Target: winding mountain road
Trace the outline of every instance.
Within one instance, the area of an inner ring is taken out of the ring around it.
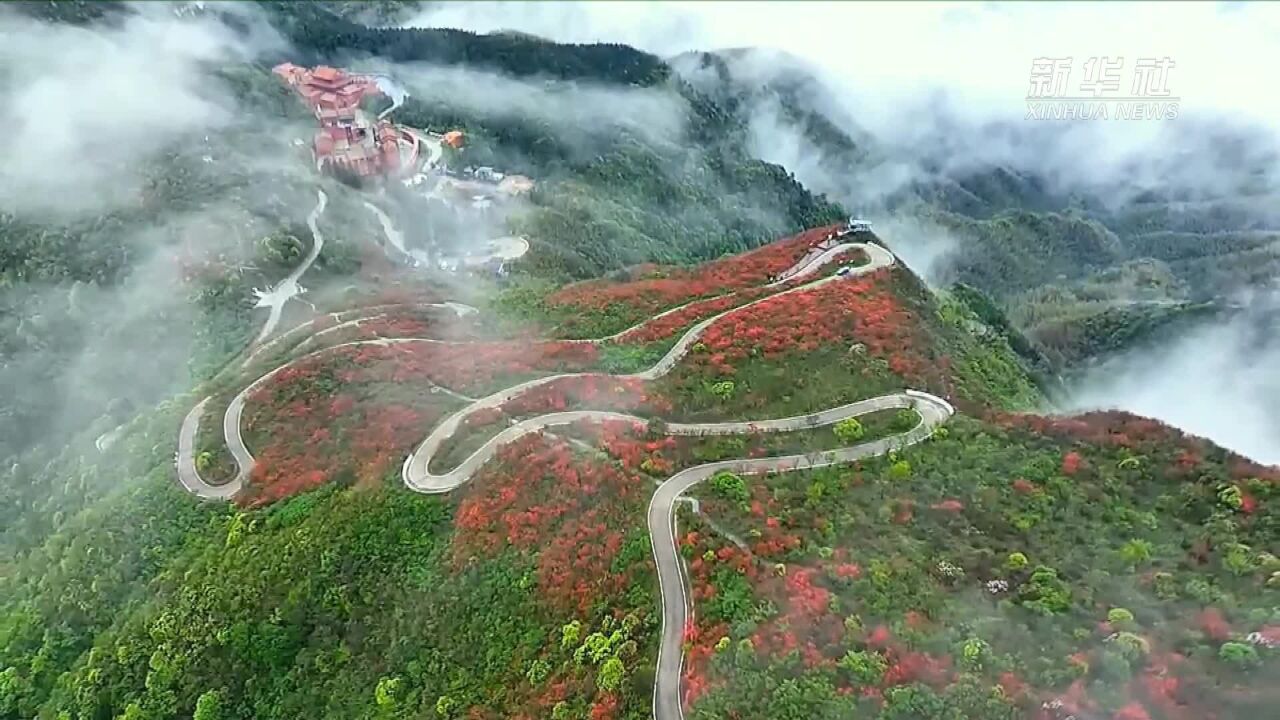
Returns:
[[[498,408],[512,399],[535,388],[567,378],[591,376],[600,373],[565,373],[547,376],[517,384],[486,396],[445,419],[404,462],[402,477],[410,488],[423,493],[448,492],[465,482],[505,444],[524,434],[538,430],[538,418],[510,427],[478,449],[453,470],[438,475],[429,470],[430,461],[471,415],[484,410]],[[842,277],[833,275],[779,292],[722,312],[696,323],[680,337],[670,350],[649,369],[618,377],[653,380],[666,375],[701,337],[707,328],[724,317],[759,303],[791,293],[806,291],[827,283],[842,281]],[[894,256],[879,245],[849,243],[836,246],[802,260],[803,266],[783,280],[772,282],[769,286],[776,286],[793,279],[814,273],[830,259],[855,248],[861,249],[869,255],[870,262],[853,269],[852,274],[865,274],[894,264]],[[631,332],[637,328],[630,328],[610,337],[579,341],[597,343]],[[594,413],[580,410],[582,419],[589,419]]]
[[[269,291],[265,292],[258,291],[258,300],[254,307],[269,307],[268,319],[252,343],[256,345],[268,338],[279,323],[283,309],[288,300],[302,292],[302,288],[298,285],[298,280],[317,259],[323,247],[324,239],[317,226],[319,217],[323,212],[327,203],[327,195],[320,189],[317,204],[307,218],[307,224],[313,238],[312,246],[303,261]]]
[[[345,327],[357,326],[362,323],[387,316],[391,310],[410,308],[428,308],[437,307],[451,310],[459,317],[479,313],[478,309],[472,306],[451,301],[446,301],[441,303],[394,303],[371,306],[351,310],[326,313],[300,324],[262,344],[254,347],[242,363],[242,368],[248,366],[256,359],[276,347],[284,345],[287,341],[314,329],[317,323],[327,320],[337,324],[314,332],[293,348],[299,349],[327,334]]]
[[[179,431],[179,444],[175,463],[180,484],[191,493],[203,499],[216,500],[228,499],[243,489],[255,464],[255,459],[243,439],[241,420],[245,403],[253,392],[282,370],[303,359],[326,353],[339,348],[359,346],[385,346],[415,343],[449,344],[449,342],[427,338],[379,338],[338,344],[319,349],[293,359],[263,374],[235,395],[228,404],[222,421],[224,441],[237,467],[237,471],[233,479],[224,483],[211,483],[200,476],[194,449],[200,418],[206,405],[212,396],[206,397],[190,410],[185,417]],[[440,391],[469,402],[475,400],[433,384]],[[432,306],[456,310],[448,304],[430,304]],[[314,338],[328,331],[321,331]]]
[[[662,625],[653,699],[653,712],[656,720],[683,720],[683,698],[680,686],[683,672],[683,633],[692,610],[682,561],[678,552],[675,504],[682,494],[697,484],[723,471],[746,475],[805,470],[845,463],[883,454],[924,441],[955,412],[945,400],[929,394],[910,390],[856,402],[810,415],[747,424],[757,432],[778,432],[831,425],[843,419],[892,408],[913,408],[922,418],[915,427],[905,433],[849,447],[806,454],[767,458],[730,460],[699,465],[677,473],[661,484],[651,499],[647,514],[647,525],[658,575],[662,610]],[[751,431],[735,428],[743,423],[727,423],[711,432],[705,427],[693,432],[679,432],[674,425],[667,425],[672,434],[722,434]]]
[[[662,609],[662,628],[652,707],[656,720],[683,720],[681,684],[683,662],[682,635],[692,610],[683,567],[676,543],[675,502],[693,486],[723,470],[748,475],[794,471],[845,463],[921,442],[955,412],[944,399],[913,390],[906,390],[808,414],[775,419],[714,423],[668,423],[665,429],[669,434],[699,436],[795,431],[824,426],[884,409],[911,408],[920,413],[920,422],[910,430],[891,437],[839,449],[780,457],[732,460],[705,464],[680,471],[661,484],[652,497],[646,514],[658,576]],[[475,400],[440,388],[469,404],[443,420],[404,461],[401,475],[407,487],[421,493],[446,493],[464,484],[504,446],[528,434],[583,421],[620,421],[644,424],[648,419],[623,413],[583,410],[545,414],[522,420],[502,430],[454,468],[439,474],[429,471],[431,460],[475,412],[498,407],[527,391],[564,378],[594,376],[601,373],[564,373],[526,381]],[[239,430],[245,401],[256,388],[293,362],[344,346],[450,342],[425,338],[387,338],[351,342],[316,350],[272,369],[239,392],[230,402],[223,417],[223,435],[238,469],[235,478],[226,484],[210,484],[200,477],[193,452],[200,418],[209,398],[205,398],[188,413],[180,430],[176,462],[180,484],[193,494],[206,499],[229,499],[242,489],[255,463]],[[842,276],[832,275],[777,292],[714,315],[691,326],[653,366],[643,371],[618,377],[652,380],[665,376],[714,323],[728,315],[773,298],[843,280]],[[812,249],[768,286],[776,287],[817,272],[825,263],[850,250],[859,249],[866,253],[870,262],[850,269],[849,275],[862,275],[895,264],[895,257],[882,246],[866,243],[844,243]],[[632,332],[647,323],[707,298],[668,310],[636,326],[603,338],[574,341],[601,344]],[[378,315],[349,319],[337,327],[357,325]],[[300,347],[337,328],[328,328],[304,340]],[[322,196],[314,217],[324,208]],[[458,313],[461,306],[443,304]]]
[[[530,248],[528,240],[520,236],[502,236],[489,241],[484,252],[453,257],[446,257],[442,260],[455,266],[480,267],[494,260],[507,261],[518,259],[526,254]],[[375,204],[365,200],[364,204],[377,218],[390,245],[404,257],[408,258],[418,266],[432,266],[431,254],[424,250],[407,248],[403,232],[397,229],[389,216]]]

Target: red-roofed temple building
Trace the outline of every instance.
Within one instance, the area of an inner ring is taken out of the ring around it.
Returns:
[[[400,156],[398,142],[400,135],[391,123],[379,120],[372,120],[359,107],[366,97],[382,94],[373,78],[348,73],[341,69],[325,66],[308,69],[289,63],[283,63],[272,70],[295,90],[314,112],[320,127],[314,136],[312,145],[318,165],[324,170],[342,170],[363,177],[392,173],[400,168]]]

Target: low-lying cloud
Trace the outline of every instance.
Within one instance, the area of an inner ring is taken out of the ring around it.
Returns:
[[[624,90],[590,83],[547,79],[516,78],[496,73],[465,68],[427,65],[398,65],[389,70],[405,86],[414,98],[429,104],[441,104],[495,122],[514,120],[538,123],[570,140],[581,140],[581,133],[624,128],[655,144],[683,135],[686,110],[671,93],[638,88]]]
[[[1280,464],[1280,419],[1274,411],[1280,404],[1280,341],[1276,338],[1263,314],[1269,307],[1272,319],[1280,303],[1280,293],[1264,301],[1253,301],[1251,310],[1224,324],[1205,324],[1157,350],[1147,349],[1126,353],[1091,370],[1073,395],[1068,409],[1118,408],[1156,417],[1264,463]]]
[[[244,60],[277,41],[270,32],[238,33],[208,17],[177,17],[171,4],[140,4],[117,25],[86,27],[38,22],[0,8],[0,122],[6,129],[6,142],[0,145],[0,206],[19,212],[96,211],[135,199],[140,183],[139,166],[177,141],[195,139],[232,121],[236,105],[222,84],[210,78],[209,71],[219,63]]]
[[[893,207],[890,199],[915,184],[1001,167],[1034,175],[1050,191],[1085,194],[1104,206],[1118,207],[1152,190],[1182,202],[1249,195],[1258,215],[1251,228],[1271,227],[1268,198],[1280,194],[1280,97],[1257,86],[1257,69],[1280,65],[1280,7],[1263,4],[1182,4],[1158,7],[1139,3],[1076,4],[822,3],[574,3],[440,3],[425,9],[410,25],[461,28],[479,32],[517,30],[565,42],[624,42],[673,60],[678,71],[697,84],[698,63],[683,52],[752,48],[724,55],[740,89],[778,83],[858,143],[856,166],[827,157],[795,125],[781,96],[761,91],[747,110],[753,150],[763,159],[788,167],[802,183],[876,219],[877,227],[906,261],[928,278],[939,278],[940,258],[958,245],[945,231]],[[1258,343],[1246,319],[1188,334],[1156,355],[1133,352],[1098,369],[1070,402],[1071,408],[1119,407],[1159,417],[1264,460],[1280,461],[1280,430],[1270,421],[1280,356],[1274,344]],[[1122,90],[1128,96],[1136,62],[1142,58],[1172,60],[1166,87],[1180,102],[1175,120],[1044,121],[1026,118],[1032,61],[1037,58],[1071,58],[1070,87],[1079,87],[1087,58],[1123,57]],[[799,68],[811,81],[795,83],[786,74]]]
[[[233,286],[257,243],[269,232],[299,225],[308,211],[297,180],[313,171],[289,143],[297,131],[274,107],[245,104],[236,82],[275,82],[250,62],[283,43],[254,7],[229,5],[203,11],[176,3],[139,3],[95,24],[81,26],[42,22],[0,6],[0,120],[9,132],[0,152],[0,208],[11,255],[0,283],[0,318],[7,334],[0,348],[0,385],[13,390],[0,414],[0,456],[72,431],[105,414],[113,423],[187,384],[192,347],[206,331],[196,295],[201,288],[185,277],[205,266],[226,268]]]
[[[1119,190],[1136,194],[1149,187],[1228,188],[1244,163],[1237,157],[1225,168],[1214,160],[1223,153],[1210,129],[1227,124],[1238,130],[1254,127],[1271,137],[1250,142],[1250,154],[1272,188],[1280,98],[1255,86],[1256,69],[1280,62],[1280,8],[1255,4],[1182,4],[1157,10],[1148,4],[966,5],[927,3],[726,3],[441,3],[427,9],[409,24],[464,28],[476,31],[519,30],[567,42],[622,41],[669,58],[685,51],[750,47],[778,50],[779,54],[736,57],[733,70],[746,80],[768,80],[799,62],[828,90],[814,104],[839,127],[866,132],[895,156],[948,173],[997,165],[1033,170],[1067,190],[1105,186],[1109,197]],[[1072,86],[1082,78],[1086,58],[1124,57],[1124,91],[1139,58],[1172,59],[1167,88],[1181,99],[1179,122],[1117,120],[1067,123],[1025,120],[1031,65],[1034,58],[1072,58]],[[900,164],[876,175],[879,184],[861,183],[855,199],[866,200],[892,192],[884,184],[914,179]],[[1172,144],[1179,148],[1177,156],[1158,162]]]

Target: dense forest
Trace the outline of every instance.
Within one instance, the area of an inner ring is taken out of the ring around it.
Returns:
[[[659,58],[627,46],[610,44],[567,45],[529,36],[508,33],[483,35],[457,30],[433,28],[372,28],[330,12],[319,3],[266,2],[262,4],[298,50],[313,53],[311,57],[302,57],[300,61],[311,61],[351,54],[373,54],[394,62],[420,62],[494,69],[515,76],[548,76],[566,80],[593,80],[628,85],[648,86],[663,82],[671,72]]]

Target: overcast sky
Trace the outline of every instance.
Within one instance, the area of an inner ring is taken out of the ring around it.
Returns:
[[[886,101],[866,109],[882,117],[894,97],[942,87],[961,96],[984,118],[1022,119],[1033,58],[1072,58],[1078,76],[1088,56],[1125,57],[1125,81],[1138,58],[1171,58],[1168,88],[1182,99],[1185,111],[1227,113],[1275,127],[1280,123],[1280,94],[1271,91],[1267,73],[1280,65],[1280,5],[1265,3],[1018,3],[1014,4],[762,2],[561,3],[476,3],[444,4],[423,13],[410,24],[464,28],[484,32],[509,28],[571,42],[609,41],[630,44],[665,56],[688,50],[750,46],[777,48],[801,57]]]
[[[1131,193],[1152,186],[1211,189],[1226,187],[1237,169],[1202,139],[1202,128],[1226,123],[1261,130],[1248,149],[1267,163],[1280,133],[1280,93],[1273,92],[1269,71],[1280,66],[1280,3],[1021,3],[1011,4],[763,2],[485,3],[438,4],[411,21],[410,25],[463,28],[479,32],[517,30],[565,42],[621,42],[667,57],[686,51],[747,47],[779,49],[811,64],[833,92],[836,107],[881,140],[907,148],[940,143],[949,157],[1030,168],[1066,183]],[[1067,404],[1076,409],[1114,406],[1153,415],[1268,462],[1280,462],[1280,422],[1272,422],[1280,347],[1245,344],[1246,326],[1236,322],[1228,327],[1201,329],[1171,344],[1157,355],[1133,353],[1100,370]],[[953,133],[957,119],[971,124],[1037,122],[1025,119],[1033,60],[1071,58],[1066,94],[1077,94],[1090,57],[1122,58],[1120,94],[1131,95],[1134,69],[1140,59],[1172,61],[1164,87],[1180,101],[1178,121],[1069,121],[1053,146],[1011,146]],[[769,143],[757,150],[762,157],[788,167],[808,185],[857,206],[858,199],[820,171],[811,147],[766,121]],[[924,231],[881,223],[896,248],[920,262]],[[931,117],[939,93],[947,95],[947,119]],[[768,112],[757,112],[752,123],[770,120]],[[853,188],[868,185],[852,177]]]

